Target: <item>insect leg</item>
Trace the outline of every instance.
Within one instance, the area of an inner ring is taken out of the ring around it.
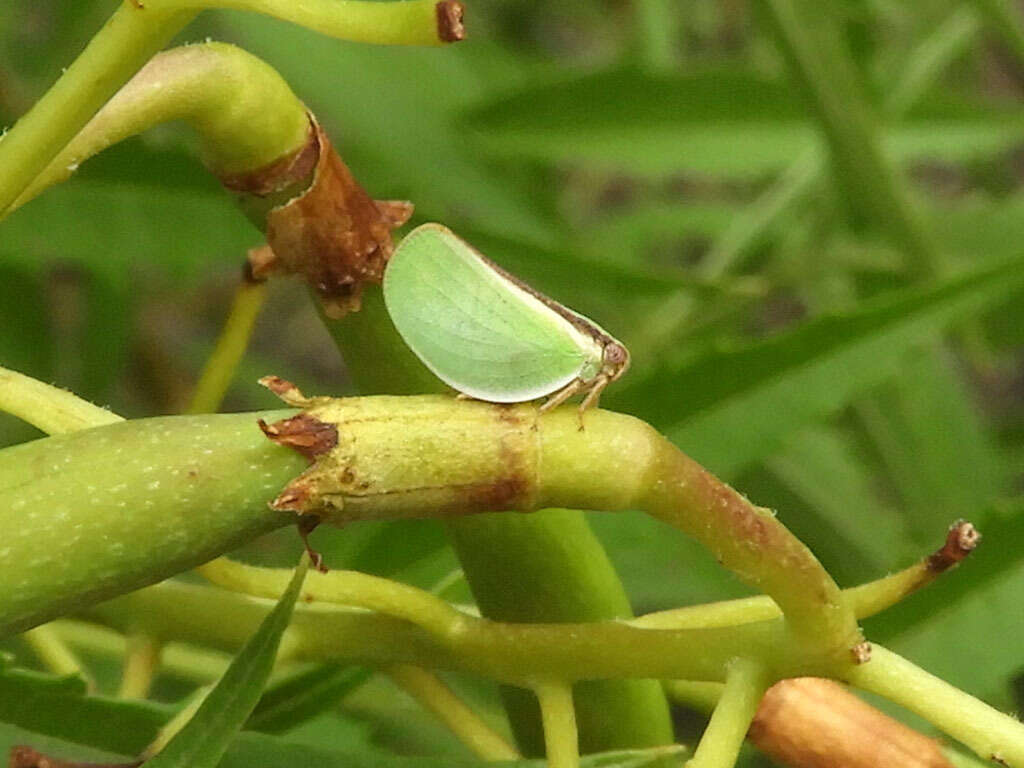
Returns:
[[[597,406],[600,396],[604,389],[613,380],[607,374],[600,374],[589,384],[587,393],[580,405],[577,412],[578,414],[578,431],[584,431],[584,412],[590,408]]]
[[[578,378],[572,381],[561,390],[552,395],[538,410],[542,413],[548,411],[560,405],[579,391],[584,383]]]
[[[594,380],[586,396],[579,406],[580,414],[592,407],[597,407],[602,392],[611,381],[610,377],[604,374],[599,374]]]

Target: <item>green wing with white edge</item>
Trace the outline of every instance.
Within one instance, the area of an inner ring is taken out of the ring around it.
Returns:
[[[434,374],[455,389],[478,399],[494,402],[524,402],[556,392],[577,377],[587,363],[600,362],[601,347],[540,300],[498,272],[465,242],[440,224],[425,224],[412,231],[400,244],[388,263],[383,282],[384,299],[394,325],[408,346]]]

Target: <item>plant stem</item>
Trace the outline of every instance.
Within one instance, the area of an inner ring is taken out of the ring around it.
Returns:
[[[692,628],[721,627],[774,619],[782,615],[776,603],[768,596],[761,595],[727,601],[665,610],[644,615],[628,621],[629,625],[647,628]],[[872,616],[894,605],[910,594],[928,585],[946,572],[948,568],[936,568],[933,560],[937,555],[930,555],[907,568],[877,580],[843,590],[842,597],[851,607],[857,620]]]
[[[440,639],[463,632],[465,616],[445,601],[426,591],[387,579],[355,571],[334,570],[327,573],[311,572],[306,578],[301,598],[305,602],[320,601],[372,609],[408,621],[424,628]],[[282,593],[289,571],[282,569],[270,569],[247,565],[222,557],[205,564],[197,570],[210,581],[224,588],[265,597],[277,597]]]
[[[460,618],[461,632],[434,634],[411,622],[371,610],[360,610],[323,603],[314,605],[300,604],[282,642],[281,659],[353,663],[381,666],[402,663],[428,668],[469,671],[504,683],[528,687],[538,679],[582,680],[620,678],[723,680],[730,660],[743,653],[768,660],[777,676],[830,675],[831,661],[808,657],[786,637],[780,622],[768,622],[734,628],[706,630],[642,630],[614,622],[542,624],[500,623],[465,615]],[[200,642],[219,649],[236,650],[272,607],[273,602],[211,588],[169,581],[127,594],[89,609],[87,615],[115,628],[139,627],[165,641]],[[402,611],[414,611],[415,601],[408,601]]]
[[[469,707],[461,700],[435,675],[419,667],[408,665],[394,665],[383,668],[383,672],[395,683],[414,698],[425,708],[437,716],[474,754],[486,761],[513,760],[521,759],[519,753],[499,734],[488,725]]]
[[[793,630],[817,648],[841,655],[861,641],[852,610],[843,600],[839,588],[810,551],[779,522],[770,510],[760,509],[698,465],[645,423],[624,415],[599,410],[588,414],[587,429],[580,432],[576,408],[563,408],[541,415],[533,404],[502,406],[479,402],[461,403],[442,396],[321,399],[310,400],[303,419],[320,430],[333,425],[339,443],[285,490],[285,496],[302,500],[300,505],[291,508],[339,524],[356,520],[419,516],[438,517],[499,509],[528,511],[560,506],[609,511],[639,508],[698,539],[725,565],[753,586],[768,593],[779,604]]]
[[[134,698],[143,699],[147,697],[153,680],[161,664],[162,646],[160,642],[151,636],[141,633],[136,633],[127,637],[121,685],[118,695],[123,698]]]
[[[81,662],[52,625],[46,624],[34,628],[24,634],[22,638],[36,654],[46,667],[55,674],[63,676],[68,675],[78,675],[87,680],[88,689],[93,690],[95,685],[86,672]]]
[[[755,660],[738,657],[730,664],[721,696],[708,725],[687,768],[733,768],[748,729],[763,695],[769,684],[766,672],[762,664]]]
[[[575,510],[548,509],[529,515],[487,514],[464,517],[447,528],[481,612],[490,619],[509,622],[579,622],[629,618],[633,614],[626,594],[607,555],[583,516]],[[650,689],[657,684],[644,680],[583,682],[572,688],[580,734],[580,748],[584,753],[601,752],[630,745],[637,747],[663,744],[671,738],[670,713]],[[532,755],[543,753],[544,737],[535,696],[519,687],[504,687],[501,692],[508,711],[524,714],[511,720],[518,744]],[[601,722],[615,722],[616,729],[589,727]],[[500,541],[502,546],[483,548],[479,543]]]
[[[84,161],[116,143],[161,123],[183,120],[196,130],[202,142],[204,160],[211,171],[219,176],[254,172],[296,152],[307,143],[310,127],[307,110],[278,73],[260,59],[235,46],[221,43],[207,43],[179,47],[156,55],[129,80],[65,146],[9,208],[8,213],[20,207],[48,187],[66,180]]]
[[[140,12],[123,2],[81,54],[31,110],[17,122],[0,143],[0,215],[5,214],[14,201],[111,96],[154,54],[190,22],[195,14],[178,10]]]
[[[580,758],[576,720],[571,687],[564,682],[548,682],[535,684],[533,690],[539,703],[542,719],[548,768],[578,768]]]
[[[0,530],[6,531],[0,549],[0,581],[9,587],[0,592],[0,635],[19,632],[49,619],[193,567],[262,533],[290,522],[292,516],[269,509],[267,502],[307,463],[298,454],[270,443],[258,428],[255,413],[212,416],[171,417],[118,423],[30,442],[0,450]],[[264,413],[264,418],[279,418],[289,411]]]
[[[124,421],[119,415],[88,402],[67,391],[42,382],[14,371],[0,367],[0,410],[11,414],[50,434],[63,434],[91,427]]]
[[[1014,768],[1024,768],[1024,724],[1012,717],[997,711],[983,702],[928,673],[884,647],[873,645],[871,661],[852,668],[847,676],[848,682],[865,690],[882,695],[925,718],[950,736],[965,744],[983,759],[997,760]]]
[[[161,671],[178,678],[204,684],[217,679],[221,676],[230,662],[230,657],[223,653],[193,646],[186,646],[179,643],[165,644],[161,656]],[[49,624],[64,642],[81,651],[119,660],[124,658],[127,648],[126,637],[110,629],[82,621],[62,619]]]
[[[219,337],[215,348],[207,360],[188,407],[187,413],[217,412],[249,343],[256,320],[264,303],[267,291],[266,284],[242,279],[238,287],[228,317]]]

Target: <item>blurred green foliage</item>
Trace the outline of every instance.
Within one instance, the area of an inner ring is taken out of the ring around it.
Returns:
[[[813,98],[794,79],[761,2],[469,0],[467,41],[446,49],[400,49],[341,43],[266,18],[227,12],[205,14],[184,36],[236,42],[274,65],[319,117],[359,179],[374,197],[414,200],[417,221],[441,220],[528,282],[600,322],[630,346],[636,368],[606,396],[605,405],[646,418],[759,504],[773,507],[845,586],[882,575],[937,547],[949,522],[968,517],[989,537],[969,562],[905,606],[867,622],[867,632],[946,680],[1004,709],[1024,706],[1013,698],[1013,678],[1024,673],[1018,638],[1024,633],[1024,475],[1024,253],[1024,61],[1015,56],[1015,32],[969,4],[932,0],[911,4],[849,0],[830,4],[835,45],[855,66],[857,93],[837,92],[852,112],[866,115],[935,248],[933,277],[914,272],[889,224],[867,216],[831,169],[848,166]],[[196,161],[193,137],[169,125],[111,150],[0,225],[0,363],[72,390],[130,416],[179,412],[226,311],[245,251],[261,238]],[[116,5],[116,0],[9,0],[0,11],[0,124],[11,124],[52,81]],[[640,515],[592,516],[639,612],[742,594],[744,589],[693,543]],[[351,392],[342,363],[301,288],[277,284],[228,403],[229,410],[271,406],[253,380],[266,372],[283,374],[315,393]],[[412,521],[316,534],[330,562],[432,586],[457,567],[438,525]],[[396,698],[362,692],[318,730],[312,720],[290,737],[320,751],[378,746],[436,756],[462,754],[437,727]],[[786,186],[810,158],[824,169],[789,199]],[[498,711],[494,692],[458,680],[483,711]],[[17,443],[36,433],[4,416],[0,441]],[[286,563],[284,538],[259,542],[257,554]],[[907,114],[897,120],[887,105],[899,86]],[[457,580],[445,596],[469,599]],[[181,693],[170,680],[157,693]]]

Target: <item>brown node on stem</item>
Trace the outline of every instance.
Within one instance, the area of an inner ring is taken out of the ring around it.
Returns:
[[[220,174],[219,179],[226,188],[234,192],[259,197],[265,197],[276,193],[283,192],[306,179],[313,171],[317,164],[320,153],[320,146],[317,133],[318,128],[311,119],[310,126],[306,140],[301,147],[285,155],[258,169],[236,174]]]
[[[818,678],[797,678],[780,681],[766,691],[748,733],[750,740],[779,763],[796,768],[953,768],[937,742],[893,719],[863,701],[834,681]]]
[[[851,648],[851,654],[855,663],[859,665],[866,663],[871,660],[872,648],[871,643],[867,641],[859,642]]]
[[[249,257],[253,276],[259,280],[272,272],[302,274],[321,299],[326,315],[337,318],[360,308],[363,284],[381,282],[385,266],[394,248],[390,231],[406,223],[414,207],[407,201],[377,201],[372,199],[358,183],[311,114],[312,131],[310,144],[315,158],[313,180],[308,189],[286,203],[270,210],[266,217],[267,246],[251,251]]]
[[[28,746],[20,745],[11,748],[9,755],[9,768],[136,768],[141,765],[143,761],[135,761],[127,763],[90,763],[64,760],[48,756]]]
[[[981,539],[981,534],[969,521],[957,520],[949,529],[946,540],[943,546],[929,557],[927,561],[928,569],[935,573],[941,573],[965,559],[977,546]]]
[[[457,0],[443,0],[435,5],[436,12],[438,36],[442,42],[457,42],[465,39],[465,29],[463,21],[465,6]]]

